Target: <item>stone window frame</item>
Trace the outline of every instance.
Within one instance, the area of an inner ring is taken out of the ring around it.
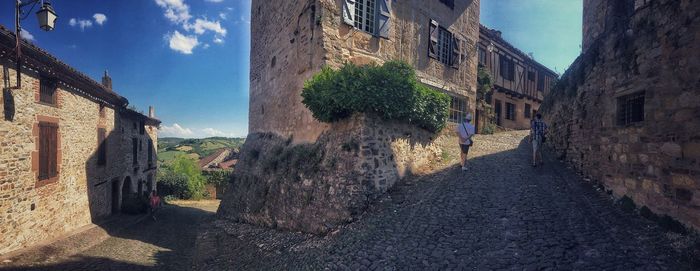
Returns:
[[[99,167],[104,167],[107,165],[108,161],[108,140],[107,131],[106,127],[102,125],[98,125],[97,130],[97,150],[96,152],[97,160],[96,162]],[[104,130],[104,138],[100,138],[100,132]]]
[[[60,108],[61,103],[59,87],[59,81],[58,79],[43,75],[39,75],[38,79],[36,80],[35,95],[35,103],[43,105],[58,108]],[[42,101],[42,87],[43,83],[49,83],[53,89],[53,102],[48,102]]]
[[[35,183],[35,189],[46,185],[55,183],[59,181],[61,173],[62,157],[62,151],[60,122],[59,118],[49,116],[37,115],[34,124],[33,122],[32,136],[34,140],[35,147],[31,154],[31,169],[34,175]],[[57,127],[56,150],[56,176],[44,180],[40,180],[40,156],[39,152],[40,146],[40,123],[47,123],[55,125]]]

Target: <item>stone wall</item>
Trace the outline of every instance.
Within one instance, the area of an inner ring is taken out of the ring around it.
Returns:
[[[356,64],[381,63],[385,61],[398,59],[406,61],[415,67],[422,82],[468,100],[471,105],[475,105],[477,57],[476,48],[479,32],[479,0],[457,0],[453,10],[438,1],[431,3],[422,0],[392,1],[391,26],[389,39],[380,38],[354,28],[342,22],[343,0],[299,0],[295,1],[252,1],[251,93],[249,115],[249,129],[251,133],[272,132],[286,137],[292,135],[294,143],[315,141],[329,126],[315,120],[310,112],[301,102],[302,83],[326,65],[336,68],[346,62],[352,62]],[[428,57],[429,27],[431,19],[437,20],[440,24],[461,38],[462,60],[459,69],[455,69]]]
[[[322,134],[315,143],[293,145],[291,138],[284,138],[271,133],[257,133],[249,135],[241,152],[241,161],[237,165],[232,184],[227,190],[218,212],[220,217],[277,228],[316,233],[323,233],[339,224],[349,221],[368,207],[371,201],[389,189],[407,175],[418,172],[439,158],[442,152],[440,146],[431,143],[435,135],[410,125],[383,121],[375,117],[357,115],[349,119],[332,124],[330,129]]]
[[[126,119],[112,106],[106,104],[101,115],[100,103],[91,98],[68,89],[66,85],[60,84],[57,91],[58,105],[54,106],[38,103],[39,74],[32,70],[23,70],[21,90],[6,89],[16,85],[14,65],[0,61],[0,77],[3,89],[0,109],[0,255],[24,247],[56,237],[93,222],[98,221],[112,213],[113,193],[115,186],[119,191],[126,175],[135,180],[148,179],[147,175],[152,174],[155,183],[155,168],[148,170],[144,167],[135,170],[131,163],[131,142],[126,146],[124,138],[132,136],[124,132],[133,120]],[[58,124],[59,138],[59,177],[53,182],[37,182],[36,172],[38,167],[37,152],[38,145],[36,124],[40,120],[50,120]],[[107,166],[97,166],[98,128],[105,128],[107,132]],[[157,145],[156,136],[157,130],[151,126],[146,129],[148,133],[139,136],[143,139],[150,136]],[[138,163],[146,164],[146,141]]]
[[[584,43],[587,48],[561,79],[560,83],[545,100],[545,116],[551,127],[550,143],[558,153],[586,175],[601,182],[618,197],[629,196],[640,206],[646,206],[656,213],[669,215],[689,225],[700,228],[700,120],[700,53],[700,2],[684,0],[630,1],[606,0],[588,0],[585,7],[584,22]],[[644,93],[643,121],[624,125],[617,124],[618,98],[631,93]]]
[[[530,129],[530,122],[534,116],[531,110],[539,111],[540,103],[534,100],[523,98],[519,98],[497,91],[493,91],[491,108],[496,108],[497,99],[500,103],[501,107],[500,118],[500,126],[510,129]],[[506,119],[506,103],[510,103],[515,105],[515,120]],[[530,104],[530,118],[526,118],[525,113],[525,104]]]

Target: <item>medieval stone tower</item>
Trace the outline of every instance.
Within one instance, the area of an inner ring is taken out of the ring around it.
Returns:
[[[406,61],[415,67],[422,82],[473,106],[475,97],[477,60],[476,47],[479,30],[479,0],[417,0],[403,1],[381,0],[321,0],[267,1],[253,0],[252,5],[252,38],[250,88],[249,133],[271,132],[287,137],[292,136],[295,142],[313,142],[329,126],[315,120],[301,102],[301,93],[304,81],[325,66],[338,67],[348,61],[358,64],[381,63],[387,60],[398,59]],[[437,53],[443,53],[447,57],[439,58]]]

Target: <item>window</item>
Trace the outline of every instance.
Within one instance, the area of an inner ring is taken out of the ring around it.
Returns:
[[[136,138],[132,138],[132,161],[133,165],[137,165],[138,163],[138,139]]]
[[[639,92],[641,93],[636,93],[619,97],[617,99],[617,124],[621,126],[644,121],[644,108],[645,96],[644,92]]]
[[[40,122],[39,125],[39,173],[39,181],[51,179],[58,176],[58,163],[57,159],[58,147],[58,125],[54,123],[44,122]]]
[[[373,34],[375,30],[375,18],[376,0],[357,0],[355,4],[355,27],[359,29]]]
[[[535,72],[533,71],[528,71],[528,76],[527,76],[529,81],[535,81]]]
[[[452,96],[451,99],[449,115],[449,121],[457,123],[461,123],[463,120],[465,114],[467,113],[468,109],[468,104],[466,99],[456,97]]]
[[[145,132],[145,121],[141,120],[139,124],[139,132],[142,136]]]
[[[516,108],[515,104],[510,103],[506,102],[506,113],[505,118],[511,120],[515,121],[516,119],[516,113],[515,115]]]
[[[513,81],[514,79],[515,68],[514,63],[512,59],[508,59],[505,55],[501,55],[499,56],[500,62],[500,75],[507,80]]]
[[[153,158],[153,142],[150,138],[148,141],[148,162],[150,168],[152,166]]]
[[[102,128],[98,128],[98,149],[97,164],[100,165],[106,165],[107,157],[106,153],[107,153],[106,133],[106,129]]]
[[[40,80],[40,102],[52,105],[56,105],[57,104],[56,93],[56,85],[55,80],[50,79],[45,77],[41,77]]]
[[[544,89],[545,82],[545,78],[544,73],[540,71],[539,73],[538,71],[538,75],[537,90],[539,91],[543,91]]]
[[[532,115],[531,114],[531,105],[526,103],[525,106],[524,112],[524,116],[526,119],[530,119]]]
[[[100,118],[104,118],[106,116],[105,107],[107,107],[103,104],[100,104],[99,107],[99,116]]]
[[[486,64],[486,53],[484,49],[480,47],[478,47],[478,60],[480,65],[485,66]]]
[[[452,34],[448,31],[441,27],[438,34],[439,35],[438,44],[438,60],[443,63],[449,65],[450,63],[450,45],[452,37]]]
[[[446,5],[452,9],[454,9],[454,2],[456,1],[452,0],[441,0],[439,1]]]
[[[460,63],[462,54],[460,48],[461,40],[454,35],[453,33],[442,27],[434,20],[431,19],[429,31],[430,39],[428,56],[437,60],[458,70]]]

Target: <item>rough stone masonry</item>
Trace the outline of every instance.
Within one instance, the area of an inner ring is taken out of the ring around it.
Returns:
[[[391,187],[404,176],[440,154],[432,141],[436,136],[416,127],[381,121],[372,116],[358,116],[340,123],[328,124],[318,122],[301,102],[301,93],[304,82],[324,66],[337,68],[347,61],[360,65],[398,59],[413,65],[421,82],[473,105],[476,97],[477,44],[479,31],[479,0],[457,0],[450,7],[446,1],[430,0],[393,1],[389,0],[366,1],[332,0],[260,1],[253,0],[252,7],[251,90],[249,120],[250,134],[247,139],[231,185],[223,199],[218,214],[224,217],[279,228],[312,232],[323,232],[352,218],[366,208],[371,200]],[[452,43],[439,60],[431,52],[439,46],[438,31]],[[375,14],[374,21],[369,17],[360,18],[360,11]]]
[[[628,196],[640,207],[645,206],[655,213],[668,215],[696,228],[700,228],[700,75],[700,2],[687,0],[585,0],[584,5],[583,36],[583,52],[562,78],[559,84],[546,99],[546,118],[551,124],[551,145],[576,168],[588,176],[601,182],[618,197]]]

